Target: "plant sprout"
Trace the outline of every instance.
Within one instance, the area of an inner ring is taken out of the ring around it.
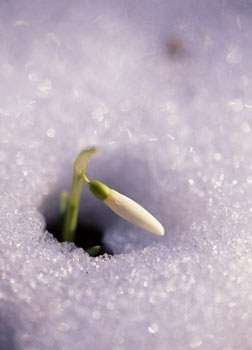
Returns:
[[[86,175],[88,163],[91,157],[99,151],[95,146],[82,151],[75,160],[74,165],[72,183],[69,194],[65,191],[61,193],[60,202],[60,213],[62,225],[62,235],[63,241],[73,242],[75,239],[75,232],[77,224],[80,198],[81,192],[84,184],[87,183],[92,194],[102,201],[113,211],[118,215],[128,221],[148,231],[158,235],[164,235],[164,229],[160,222],[146,210],[134,201],[129,198],[110,188],[106,185],[96,180],[90,181]],[[99,250],[99,246],[89,248],[87,252],[91,255],[96,255]]]
[[[87,168],[88,162],[92,155],[98,153],[98,149],[96,147],[92,147],[82,151],[77,157],[74,163],[73,175],[71,187],[69,194],[64,191],[61,195],[60,204],[61,214],[63,225],[63,234],[62,236],[64,241],[68,241],[73,242],[75,239],[75,232],[77,224],[80,197],[84,182],[83,181],[82,174],[86,172]]]

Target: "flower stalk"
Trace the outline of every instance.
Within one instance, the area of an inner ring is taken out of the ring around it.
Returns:
[[[75,242],[75,234],[77,223],[79,208],[80,197],[84,182],[83,183],[82,174],[86,172],[87,168],[88,162],[92,155],[96,154],[99,150],[95,147],[91,147],[82,151],[75,160],[71,188],[69,193],[67,196],[67,203],[64,216],[63,223],[62,237],[63,241]]]
[[[69,193],[66,214],[63,229],[63,240],[66,241],[73,242],[75,237],[75,231],[77,226],[77,222],[79,207],[80,197],[83,185],[83,182],[75,172],[73,175],[71,189]]]

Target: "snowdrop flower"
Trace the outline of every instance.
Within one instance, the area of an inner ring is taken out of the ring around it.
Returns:
[[[146,230],[155,234],[163,236],[164,234],[164,229],[160,222],[146,210],[136,202],[129,198],[110,188],[106,185],[98,181],[89,181],[85,174],[83,172],[83,179],[88,183],[90,191],[98,198],[104,202],[108,207],[118,215],[128,221]]]
[[[99,152],[99,149],[95,147],[89,147],[89,148],[82,150],[78,155],[74,163],[72,181],[71,187],[69,192],[63,191],[60,196],[60,220],[62,228],[62,241],[75,242],[75,233],[77,225],[79,207],[80,197],[83,186],[83,180],[89,185],[89,189],[95,196],[101,200],[113,211],[118,215],[128,221],[146,230],[158,235],[163,236],[164,234],[164,229],[160,222],[141,206],[131,199],[110,188],[106,185],[98,181],[91,181],[86,177],[86,173],[89,161],[91,157]],[[99,246],[94,246],[87,250],[90,255],[97,255],[97,251],[102,247]]]

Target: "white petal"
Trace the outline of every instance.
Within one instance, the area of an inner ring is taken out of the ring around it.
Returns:
[[[118,215],[130,222],[149,231],[158,235],[164,235],[164,229],[160,222],[146,210],[134,201],[131,199],[123,195],[116,191],[111,189],[109,196],[104,200],[105,204]]]

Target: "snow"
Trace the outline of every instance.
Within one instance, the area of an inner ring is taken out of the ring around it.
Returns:
[[[252,268],[252,152],[251,121],[252,99],[251,62],[252,32],[251,17],[252,7],[250,1],[164,1],[160,0],[118,1],[20,1],[1,2],[0,21],[1,45],[0,66],[0,348],[10,350],[71,349],[76,350],[223,349],[252,349],[252,305],[251,300]],[[74,159],[81,149],[92,145],[100,146],[103,152],[89,161],[88,178],[99,180],[135,200],[156,216],[165,227],[166,236],[157,237],[122,220],[91,195],[85,186],[81,204],[80,221],[99,225],[105,233],[104,240],[115,255],[92,258],[74,244],[60,243],[45,229],[47,223],[57,219],[59,192],[69,189]]]

